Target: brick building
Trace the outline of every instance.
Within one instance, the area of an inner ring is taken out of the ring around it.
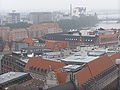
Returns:
[[[59,28],[58,24],[54,23],[45,23],[43,24],[35,24],[31,26],[30,25],[29,32],[29,37],[39,37],[43,36],[47,34],[54,33],[58,33],[63,31],[61,30],[63,29]]]
[[[0,38],[1,36],[3,40],[8,41],[9,40],[9,36],[10,30],[9,32],[10,28],[8,27],[0,27]]]
[[[73,49],[76,48],[76,47],[81,45],[82,43],[82,38],[81,33],[80,33],[77,31],[73,32],[70,32],[58,33],[45,35],[45,39],[48,40],[62,41],[67,41],[69,45],[69,47]]]
[[[118,45],[118,34],[116,32],[115,34],[105,35],[99,35],[97,40],[96,43],[98,46],[103,47],[107,47],[114,46]]]
[[[31,77],[32,76],[28,73],[20,72],[10,72],[0,75],[0,90],[5,90],[3,89],[12,90],[27,90],[25,89],[29,90],[27,89],[32,90],[42,90],[42,89],[44,85],[44,84],[41,80],[37,80]]]
[[[23,28],[18,28],[20,29],[11,29],[10,32],[10,37],[9,35],[10,41],[17,41],[21,40],[25,38],[28,38],[28,33],[27,29]]]
[[[64,41],[58,41],[50,40],[46,40],[46,43],[45,48],[50,49],[54,51],[54,50],[57,51],[64,49],[69,48],[69,46],[68,42]]]
[[[26,64],[24,61],[22,61],[20,56],[11,54],[6,54],[8,55],[5,55],[1,58],[0,63],[0,74],[6,73],[11,71],[18,72],[23,72],[23,70]]]
[[[67,73],[63,72],[60,71],[60,67],[61,69],[64,65],[65,67],[65,64],[60,62],[50,60],[39,58],[30,58],[30,59],[26,65],[25,67],[25,71],[30,72],[28,73],[32,73],[30,74],[35,78],[43,80],[45,84],[45,88],[52,87],[66,82],[67,78]]]

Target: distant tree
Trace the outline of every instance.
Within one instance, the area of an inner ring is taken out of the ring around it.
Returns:
[[[98,21],[97,14],[93,15],[95,16],[84,16],[84,15],[79,18],[75,17],[72,18],[74,19],[68,20],[70,19],[66,20],[61,20],[57,22],[62,29],[66,30],[75,29],[79,29],[83,27],[90,27],[95,25],[95,23],[96,25]]]
[[[11,29],[22,28],[26,28],[32,25],[32,24],[25,22],[19,22],[17,23],[13,23],[15,24],[6,23],[5,25],[1,25],[5,27],[10,27]]]

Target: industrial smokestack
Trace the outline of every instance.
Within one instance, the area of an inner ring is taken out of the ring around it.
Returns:
[[[70,16],[72,16],[72,4],[70,4]]]

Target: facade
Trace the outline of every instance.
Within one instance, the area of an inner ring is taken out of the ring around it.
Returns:
[[[34,24],[39,24],[45,22],[49,22],[53,20],[53,17],[51,12],[31,12],[29,16],[30,16],[30,21]]]
[[[4,55],[0,61],[0,65],[1,63],[0,68],[0,74],[6,73],[11,71],[16,72],[23,72],[24,66],[25,68],[26,63],[21,60],[20,57],[19,57],[15,55]]]
[[[15,42],[14,44],[15,44],[15,47],[14,47],[15,49],[13,49],[14,51],[19,51],[22,50],[23,48],[28,48],[28,44],[22,42]],[[14,46],[14,45],[13,46]]]
[[[10,34],[9,39],[11,41],[19,41],[25,38],[28,38],[28,31],[24,28],[20,28],[18,29],[14,29],[10,30]]]
[[[9,32],[10,28],[8,27],[0,27],[0,38],[1,36],[3,40],[8,41],[9,41],[9,36],[10,30]]]
[[[114,46],[118,45],[118,34],[116,32],[115,34],[105,35],[99,35],[97,40],[96,44],[101,47],[107,47]]]
[[[96,44],[98,37],[99,36],[94,35],[96,36],[82,36],[83,44],[84,45],[96,45]]]
[[[119,54],[114,54],[110,56],[104,55],[97,58],[91,61],[86,63],[85,66],[81,67],[82,69],[76,72],[72,72],[71,70],[71,72],[73,76],[72,78],[74,79],[71,79],[75,82],[77,89],[78,90],[117,90],[118,85],[117,80],[119,80],[118,69],[116,68],[118,68],[115,64],[115,60],[120,58],[120,54],[118,53]]]
[[[36,37],[41,37],[47,34],[56,33],[62,32],[62,30],[63,29],[59,28],[58,24],[54,23],[45,23],[43,24],[37,24],[33,25],[28,28],[21,28],[15,29],[11,29],[8,27],[0,27],[0,37],[4,38],[3,39],[3,40],[8,41],[17,41],[21,40],[25,38]]]
[[[45,48],[50,49],[54,51],[59,51],[60,50],[69,48],[68,42],[64,41],[58,41],[50,40],[46,40],[46,43]]]
[[[67,77],[67,73],[61,72],[60,69],[61,68],[66,64],[59,62],[45,59],[39,58],[30,58],[30,59],[26,65],[25,67],[25,71],[28,72],[35,78],[43,80],[45,84],[45,88],[47,88],[55,86],[66,82]]]
[[[40,37],[33,37],[31,38],[27,38],[23,39],[23,42],[28,44],[30,47],[38,47],[41,48],[39,47],[44,48],[46,43],[45,44],[45,40]]]
[[[8,23],[16,23],[20,22],[20,13],[9,13],[8,16]]]
[[[40,81],[42,80],[36,80],[32,78],[30,74],[22,72],[10,72],[0,75],[0,90],[3,90],[7,88],[9,90],[14,90],[12,89],[17,90],[27,90],[25,89],[29,90],[27,89],[32,90],[42,90],[43,86],[44,86],[43,82]],[[16,88],[20,87],[19,88],[19,89]]]
[[[69,45],[70,48],[76,48],[76,47],[81,45],[82,43],[82,38],[80,33],[78,32],[67,32],[65,33],[61,33],[51,34],[45,35],[45,39],[49,40],[62,41],[67,41]]]
[[[0,76],[0,90],[4,90],[5,88],[15,84],[20,84],[29,80],[33,78],[27,73],[19,72],[9,72],[1,75]]]
[[[29,33],[29,37],[41,37],[47,34],[56,33],[62,32],[62,30],[63,29],[59,28],[58,24],[54,23],[46,23],[42,24],[35,24],[30,27]]]

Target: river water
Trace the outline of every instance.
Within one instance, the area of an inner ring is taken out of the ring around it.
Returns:
[[[101,22],[96,25],[97,26],[93,28],[99,29],[98,28],[111,29],[120,29],[120,23],[117,23],[117,21],[112,22],[114,21],[103,21],[105,22]]]
[[[99,23],[95,26],[97,27],[93,27],[97,29],[98,28],[110,29],[114,28],[112,29],[120,29],[120,23],[116,23],[119,21],[104,21]],[[120,19],[120,13],[116,14],[112,14],[106,15],[98,15],[99,20],[100,19],[109,18]]]

